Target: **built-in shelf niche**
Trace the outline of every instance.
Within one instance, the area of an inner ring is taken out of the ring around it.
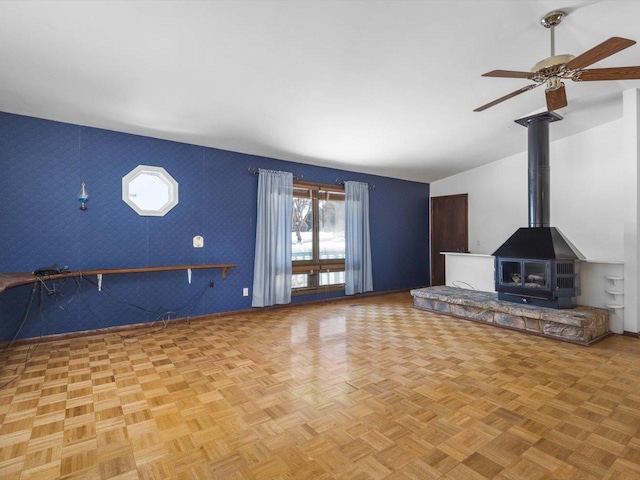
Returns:
[[[611,296],[614,303],[605,303],[606,308],[610,309],[614,311],[624,309],[624,305],[623,302],[619,303],[624,295],[624,291],[620,291],[619,283],[624,281],[624,277],[620,276],[610,275],[605,275],[606,279],[611,282],[615,289],[606,289],[605,292]]]

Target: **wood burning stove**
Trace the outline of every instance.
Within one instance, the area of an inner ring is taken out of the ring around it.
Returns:
[[[499,299],[509,301],[562,309],[575,307],[575,298],[579,293],[579,262],[585,258],[577,249],[557,228],[549,226],[549,160],[548,123],[563,119],[558,115],[550,111],[515,121],[528,128],[528,157],[529,161],[528,182],[529,206],[529,227],[519,229],[500,247],[493,253],[495,260],[495,287]]]
[[[500,300],[514,301],[555,308],[571,308],[575,307],[574,298],[579,292],[579,263],[574,260],[545,260],[498,257],[496,263],[496,281],[498,289],[498,296]]]

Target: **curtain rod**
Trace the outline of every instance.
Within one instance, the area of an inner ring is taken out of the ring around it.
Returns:
[[[345,182],[345,181],[338,178],[337,177],[336,182],[339,186],[340,185],[344,186]],[[373,190],[375,188],[375,184],[368,184],[367,182],[368,188],[369,190]]]
[[[257,169],[253,167],[249,167],[248,170],[248,171],[250,174],[258,176],[259,174],[259,169]],[[298,175],[293,175],[293,179],[297,180],[301,180],[303,179],[303,175],[296,176]]]

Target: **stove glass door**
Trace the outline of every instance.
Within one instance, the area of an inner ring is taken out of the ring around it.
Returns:
[[[511,261],[501,260],[501,271],[500,284],[507,286],[522,286],[522,262],[518,261]]]
[[[530,288],[545,289],[549,289],[549,273],[548,262],[542,261],[524,261],[524,286]]]

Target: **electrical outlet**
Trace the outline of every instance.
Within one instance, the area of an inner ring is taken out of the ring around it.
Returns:
[[[249,295],[249,289],[245,287],[242,292],[244,297],[248,297]]]
[[[204,240],[203,237],[198,235],[198,236],[193,237],[193,247],[196,248],[203,248],[204,244]]]

